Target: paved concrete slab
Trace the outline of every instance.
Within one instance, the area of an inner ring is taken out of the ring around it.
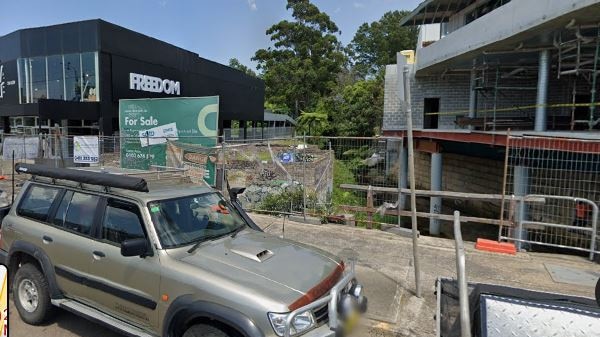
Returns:
[[[421,270],[422,298],[415,297],[414,271],[411,239],[376,230],[330,225],[313,226],[286,221],[285,230],[286,238],[314,246],[339,255],[344,255],[351,250],[357,253],[359,276],[368,286],[377,288],[369,291],[369,301],[371,309],[365,322],[367,329],[362,336],[380,335],[391,336],[435,336],[435,323],[436,299],[434,295],[435,280],[439,277],[456,277],[454,244],[452,240],[421,236],[419,242]],[[594,298],[594,287],[590,284],[573,284],[556,282],[546,269],[545,263],[567,266],[592,273],[600,273],[600,266],[587,260],[583,257],[535,253],[519,253],[515,256],[483,252],[474,249],[474,244],[466,242],[467,278],[472,282],[496,284]],[[282,218],[252,214],[253,219],[261,226],[268,227],[267,232],[282,235]],[[381,314],[387,307],[391,308],[389,314]],[[393,282],[398,287],[393,292]]]
[[[590,287],[594,287],[596,283],[600,277],[600,273],[595,272],[588,270],[566,266],[550,263],[545,263],[546,268],[555,282],[572,284],[575,285],[584,285]]]

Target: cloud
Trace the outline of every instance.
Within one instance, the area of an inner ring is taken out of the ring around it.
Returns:
[[[353,5],[354,8],[363,8],[365,7],[364,3],[358,2],[354,2]]]
[[[168,4],[168,0],[159,0],[158,2],[159,6],[164,7]]]
[[[256,11],[257,9],[256,0],[248,0],[248,5],[249,7],[252,11]]]
[[[341,11],[341,7],[337,7],[334,11],[334,13],[339,13]]]

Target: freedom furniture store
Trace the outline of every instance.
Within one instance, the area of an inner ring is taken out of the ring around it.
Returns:
[[[62,132],[74,135],[99,134],[112,135],[119,130],[118,119],[119,99],[219,96],[219,129],[230,126],[232,121],[251,122],[263,120],[264,94],[264,84],[262,80],[252,77],[232,68],[202,58],[194,53],[102,20],[90,20],[44,27],[18,30],[0,38],[0,122],[5,133],[21,133],[34,134],[57,125],[63,127]]]

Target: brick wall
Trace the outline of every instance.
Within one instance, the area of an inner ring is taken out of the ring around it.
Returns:
[[[449,114],[439,116],[439,129],[454,129],[458,128],[455,123],[456,115],[466,116],[468,114],[470,94],[470,73],[444,75],[420,76],[411,79],[411,92],[413,119],[413,128],[418,129],[423,128],[424,98],[440,98],[440,112]],[[520,107],[536,105],[537,79],[534,75],[532,78],[524,79],[517,78],[499,79],[498,87],[522,87],[535,88],[530,90],[499,90],[496,102],[496,109],[515,108],[514,110],[497,112],[496,117],[529,117],[533,119],[535,115],[535,108],[516,108]],[[395,66],[387,66],[386,71],[384,117],[383,130],[406,130],[406,120],[401,111],[401,100],[396,93],[398,89],[398,74]],[[548,94],[548,104],[567,103],[572,103],[572,93],[573,79],[569,76],[558,80],[556,74],[551,73]],[[478,117],[493,118],[494,96],[494,90],[478,94]],[[572,108],[548,108],[549,123],[552,123],[551,116],[569,116]],[[577,94],[589,95],[589,84],[582,79],[577,82]],[[487,85],[493,85],[495,81],[495,71],[488,71],[486,75],[487,79]]]
[[[384,100],[384,111],[383,124],[382,126],[383,130],[397,130],[403,127],[402,119],[404,120],[401,109],[401,101],[399,97],[397,65],[387,65],[385,73]]]

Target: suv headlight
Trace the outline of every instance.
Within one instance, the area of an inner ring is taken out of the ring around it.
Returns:
[[[310,310],[296,316],[293,320],[290,329],[290,335],[295,335],[303,332],[311,328],[315,325],[315,318]],[[286,321],[289,314],[269,313],[268,316],[271,324],[275,332],[279,336],[284,336],[285,326]]]

